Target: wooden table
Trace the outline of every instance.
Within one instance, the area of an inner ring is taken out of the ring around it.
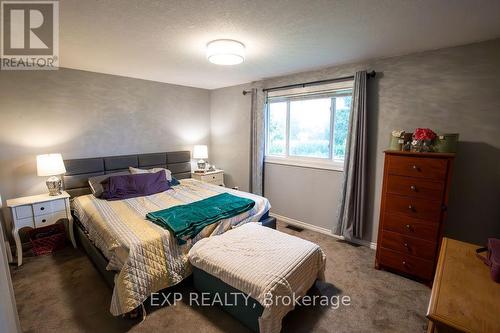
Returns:
[[[489,268],[480,260],[476,256],[475,250],[480,246],[443,237],[428,310],[427,317],[430,321],[428,332],[471,332],[478,333],[483,332],[500,333],[500,284],[493,281],[490,276]]]

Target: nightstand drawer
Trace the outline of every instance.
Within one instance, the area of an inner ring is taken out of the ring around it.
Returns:
[[[66,200],[62,199],[61,200],[57,200],[35,204],[33,204],[33,211],[35,216],[49,214],[54,212],[65,211],[66,207],[65,206],[65,201]]]
[[[20,219],[16,220],[15,227],[19,230],[25,227],[29,227],[34,228],[34,224],[33,219],[32,217],[28,217],[30,218]],[[30,208],[31,210],[31,205]]]
[[[57,222],[58,220],[62,219],[67,218],[66,213],[66,211],[61,211],[50,214],[35,216],[34,220],[35,224],[36,229],[37,228],[53,224]]]
[[[31,218],[33,215],[32,205],[24,205],[22,206],[15,207],[16,218],[19,219]]]
[[[201,176],[201,180],[205,182],[207,182],[217,184],[223,183],[223,174],[221,173],[217,173],[219,174],[215,174],[205,175]]]

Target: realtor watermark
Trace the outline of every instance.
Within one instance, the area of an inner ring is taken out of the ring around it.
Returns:
[[[251,306],[255,307],[256,303],[251,296],[241,292],[213,293],[200,292],[202,293],[191,292],[186,295],[179,292],[173,292],[171,293],[155,293],[151,294],[150,305],[154,307],[172,306],[182,301],[186,302],[190,306],[204,307],[217,306]],[[267,293],[261,303],[264,307],[275,306],[314,306],[329,307],[336,310],[342,306],[346,307],[351,305],[351,300],[350,296],[346,295],[341,296],[337,295],[332,296],[322,295],[305,295],[300,297],[294,294],[288,295],[274,295]]]
[[[0,58],[0,70],[56,70],[59,66],[59,1],[0,1],[1,6],[0,17],[1,25]]]
[[[340,296],[336,295],[332,296],[322,295],[306,295],[299,297],[294,293],[291,295],[273,295],[270,293],[266,293],[262,303],[265,306],[281,305],[286,306],[313,306],[330,307],[333,309],[337,309],[341,306],[351,306],[351,299],[349,295]]]

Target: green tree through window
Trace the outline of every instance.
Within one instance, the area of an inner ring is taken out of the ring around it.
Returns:
[[[266,152],[268,156],[278,156],[290,158],[309,158],[339,161],[344,159],[349,127],[349,120],[352,100],[350,92],[345,90],[339,93],[334,93],[330,96],[309,96],[302,98],[282,98],[273,102],[272,98],[268,103]]]

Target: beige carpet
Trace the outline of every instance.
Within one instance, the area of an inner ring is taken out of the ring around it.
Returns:
[[[19,268],[12,266],[13,281],[21,324],[24,331],[33,332],[151,332],[159,331],[170,332],[249,332],[241,324],[217,307],[191,307],[183,302],[155,309],[148,308],[148,315],[144,322],[114,317],[109,314],[111,291],[85,254],[79,250],[68,247],[53,255],[38,257],[26,257],[25,263]],[[326,283],[317,282],[311,293],[325,295],[348,295],[351,299],[351,305],[334,309],[330,307],[299,307],[288,315],[283,321],[283,332],[424,332],[427,325],[425,314],[431,290],[424,285],[384,271],[378,271],[373,268],[375,252],[365,247],[357,247],[338,241],[331,237],[307,230],[299,232],[286,228],[280,223],[279,230],[316,242],[323,248],[327,256]],[[172,289],[186,294],[194,290],[188,281]]]

